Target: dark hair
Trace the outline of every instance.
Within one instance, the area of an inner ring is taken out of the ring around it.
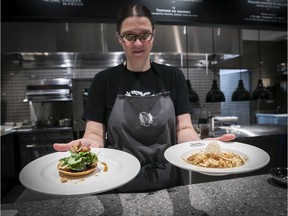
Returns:
[[[142,17],[146,17],[150,20],[152,27],[153,31],[154,29],[154,21],[152,17],[151,11],[145,6],[141,4],[129,4],[128,7],[124,8],[118,13],[117,20],[117,32],[120,33],[120,30],[123,22],[126,18],[135,16]]]

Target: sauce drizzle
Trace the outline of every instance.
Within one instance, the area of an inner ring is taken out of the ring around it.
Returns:
[[[108,167],[107,163],[103,162],[100,162],[104,165],[103,172],[107,172],[108,171]]]

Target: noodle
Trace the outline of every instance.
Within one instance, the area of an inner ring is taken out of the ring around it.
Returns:
[[[194,153],[184,159],[186,162],[191,164],[203,167],[212,168],[231,168],[240,166],[244,164],[247,160],[246,158],[242,157],[239,155],[232,152],[222,152],[219,145],[216,141],[212,141],[214,142],[209,143],[205,150],[205,151]]]

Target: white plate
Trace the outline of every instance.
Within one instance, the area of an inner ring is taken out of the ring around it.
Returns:
[[[75,195],[94,194],[103,192],[117,188],[127,183],[137,175],[140,169],[140,162],[132,155],[122,151],[112,149],[100,148],[93,148],[90,150],[98,155],[98,160],[106,163],[108,167],[108,171],[104,172],[103,170],[97,168],[95,172],[87,176],[70,180],[65,183],[61,183],[59,173],[57,169],[57,166],[59,159],[69,156],[70,152],[57,152],[46,155],[31,162],[22,169],[19,177],[21,182],[25,187],[38,192],[54,195]]]
[[[267,165],[270,160],[270,156],[266,152],[259,148],[249,145],[243,143],[235,142],[225,142],[217,141],[222,151],[230,151],[245,157],[248,159],[244,165],[238,167],[232,168],[209,168],[193,165],[185,162],[183,158],[185,158],[193,152],[198,151],[205,150],[207,146],[212,140],[201,141],[189,142],[175,145],[167,149],[164,154],[165,158],[172,164],[183,169],[184,169],[208,175],[220,176],[223,175],[236,174],[250,172],[261,168]]]

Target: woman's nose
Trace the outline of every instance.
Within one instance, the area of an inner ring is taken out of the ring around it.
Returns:
[[[141,38],[137,37],[134,43],[135,44],[141,44],[142,46],[143,42],[139,39]]]

